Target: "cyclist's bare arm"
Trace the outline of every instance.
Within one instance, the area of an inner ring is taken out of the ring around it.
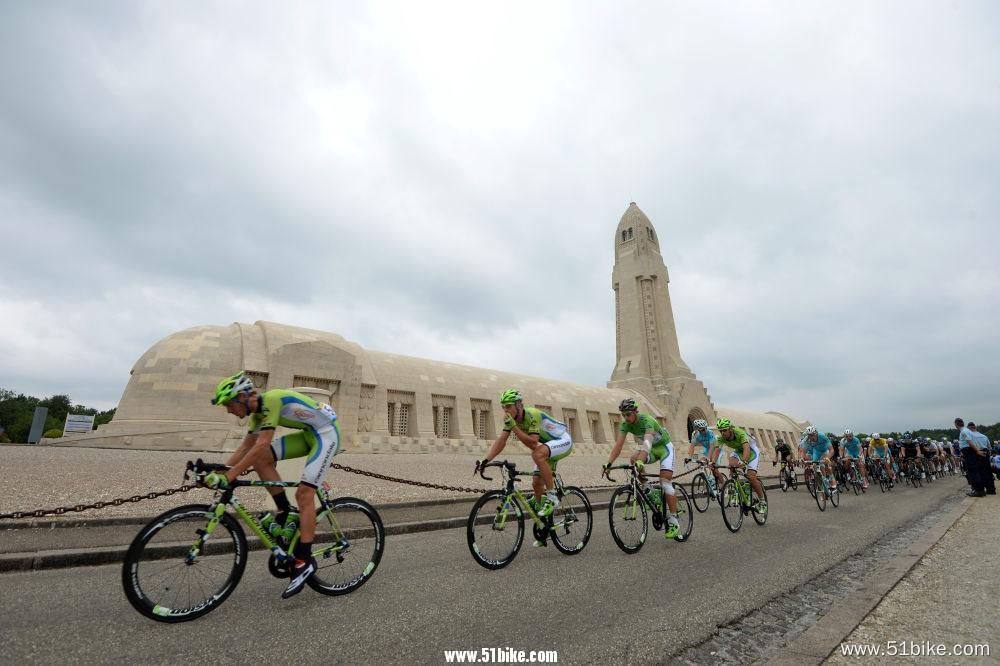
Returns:
[[[616,439],[616,442],[609,457],[608,463],[614,463],[614,462],[620,454],[624,444],[626,437],[624,434],[619,434]]]
[[[259,434],[249,433],[240,448],[230,458],[228,463],[231,468],[227,474],[233,480],[252,466],[254,459],[258,459],[265,454],[269,454],[271,444],[276,430],[270,428],[261,430]]]
[[[494,460],[496,456],[503,451],[509,438],[510,432],[505,430],[500,434],[491,447],[485,458],[490,461]]]

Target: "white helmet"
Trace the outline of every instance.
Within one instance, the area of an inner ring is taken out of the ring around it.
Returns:
[[[697,429],[707,428],[708,426],[707,421],[703,419],[698,419],[693,422],[693,426]]]
[[[877,433],[873,433],[872,436],[874,439],[878,439],[880,438],[880,434],[876,432]]]
[[[805,430],[805,435],[817,434],[817,429],[813,426],[809,425]]]
[[[853,436],[852,430],[850,429],[845,429],[844,432],[844,436],[850,437]]]

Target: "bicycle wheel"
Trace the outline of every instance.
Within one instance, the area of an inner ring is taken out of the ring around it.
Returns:
[[[629,554],[634,554],[640,550],[648,533],[648,524],[645,505],[633,491],[631,485],[623,485],[616,489],[610,498],[608,511],[609,525],[613,539],[620,549]]]
[[[764,525],[767,519],[768,513],[770,509],[769,505],[767,505],[767,494],[765,485],[761,481],[760,485],[763,492],[763,500],[768,512],[760,513],[756,504],[752,505],[752,514],[755,521],[758,525]]]
[[[385,532],[380,516],[374,508],[363,500],[351,497],[339,497],[328,503],[329,509],[318,511],[314,541],[313,554],[317,567],[316,571],[306,582],[314,591],[335,596],[349,593],[361,586],[371,577],[378,566],[385,547]]]
[[[520,506],[514,497],[501,490],[493,490],[486,493],[475,503],[467,523],[467,541],[473,557],[481,565],[489,569],[499,569],[509,564],[515,557],[522,543],[524,535],[524,515]]]
[[[681,485],[677,484],[675,487],[677,507],[677,515],[679,527],[678,532],[674,539],[681,542],[688,540],[693,528],[694,513],[691,499]]]
[[[743,517],[743,508],[740,501],[739,492],[734,479],[730,479],[724,484],[721,494],[723,519],[728,529],[732,532],[736,532],[741,528]]]
[[[827,499],[825,490],[822,486],[820,481],[814,481],[814,483],[816,490],[813,496],[820,511],[825,511]]]
[[[789,482],[787,470],[783,466],[779,472],[779,486],[783,492],[787,492],[789,486]]]
[[[568,555],[579,553],[585,546],[589,540],[592,530],[592,510],[588,499],[584,492],[577,487],[567,486],[562,488],[562,495],[559,503],[551,516],[552,524],[550,532],[554,546],[561,552]]]
[[[698,473],[691,482],[691,491],[690,495],[693,500],[694,506],[698,512],[703,513],[707,510],[711,502],[711,497],[707,480],[704,474]]]
[[[793,490],[793,491],[797,491],[798,485],[798,481],[797,474],[792,469],[790,472],[790,484]]]
[[[816,499],[817,493],[817,486],[816,482],[815,473],[813,469],[807,469],[805,473],[805,483],[808,490],[811,495]]]
[[[862,488],[861,483],[860,475],[854,468],[850,472],[849,477],[850,483],[854,493],[856,496],[860,494]]]
[[[837,488],[833,488],[831,484],[827,483],[827,488],[829,496],[830,503],[835,507],[839,507],[842,487],[839,484]]]
[[[223,514],[211,535],[205,536],[206,525],[214,516],[209,505],[186,505],[163,513],[144,527],[132,542],[125,556],[122,569],[122,582],[126,596],[133,607],[147,617],[158,621],[172,623],[195,619],[214,609],[230,595],[240,580],[245,569],[248,549],[245,534],[235,519],[228,514]]]

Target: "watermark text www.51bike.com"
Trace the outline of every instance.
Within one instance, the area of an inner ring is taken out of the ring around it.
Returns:
[[[445,663],[472,663],[495,664],[530,663],[558,663],[558,651],[527,651],[503,647],[505,648],[482,648],[478,650],[444,650]]]
[[[990,645],[986,644],[958,644],[936,643],[929,641],[889,641],[883,644],[844,643],[840,645],[840,655],[845,656],[916,657],[952,656],[971,657],[991,657]]]

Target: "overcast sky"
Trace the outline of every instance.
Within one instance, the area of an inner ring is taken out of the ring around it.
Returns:
[[[0,386],[40,397],[66,393],[77,403],[104,409],[117,405],[137,358],[159,340],[186,327],[266,320],[338,333],[368,349],[604,386],[615,363],[614,299],[611,284],[615,228],[632,200],[656,227],[666,265],[682,356],[718,406],[789,413],[830,431],[948,427],[956,415],[987,423],[1000,422],[998,328],[1000,317],[1000,4],[993,2],[452,2],[33,2],[0,2]]]

